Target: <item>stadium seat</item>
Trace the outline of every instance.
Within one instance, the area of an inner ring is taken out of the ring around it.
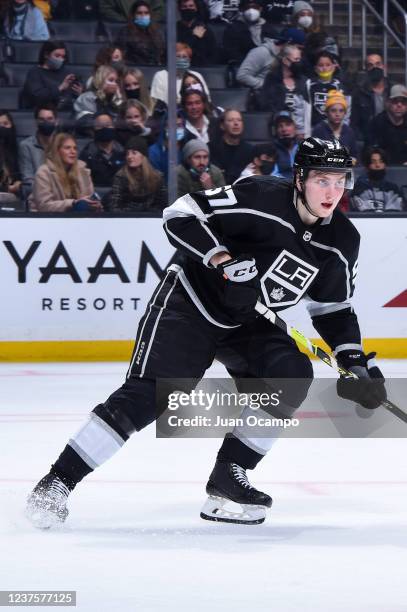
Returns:
[[[225,73],[226,67],[222,65],[217,65],[219,66],[201,67],[196,69],[204,78],[209,88],[221,89],[226,87],[225,78]],[[193,65],[191,68],[194,69]]]
[[[268,121],[270,116],[269,113],[259,113],[245,113],[244,118],[245,129],[244,132],[244,136],[252,141],[260,141],[264,142],[270,139],[268,131]]]
[[[108,35],[110,41],[113,42],[116,40],[118,33],[126,24],[126,22],[108,22],[104,21],[103,24]]]
[[[101,42],[91,43],[77,43],[71,42],[69,45],[69,60],[70,64],[82,64],[93,65],[95,62],[95,58],[100,48],[105,47],[106,43]]]
[[[33,111],[15,111],[11,113],[13,117],[16,127],[17,137],[20,139],[34,134],[36,130],[36,123]],[[63,124],[66,122],[69,124],[71,115],[69,112],[59,112],[58,117],[60,122]]]
[[[19,106],[19,95],[20,89],[17,87],[3,87],[1,90],[1,108],[12,111],[18,110]]]
[[[214,104],[221,107],[225,108],[232,108],[243,112],[246,111],[249,92],[249,89],[245,89],[211,89],[211,97]]]
[[[102,33],[101,24],[95,21],[51,21],[49,24],[49,28],[51,32],[51,38],[65,41],[82,42],[96,42],[98,35]]]
[[[38,62],[39,52],[43,42],[27,41],[11,41],[10,44],[14,51],[14,55],[13,62],[21,62],[36,63]]]
[[[8,63],[10,62],[4,64],[4,69],[7,76],[9,80],[9,85],[16,87],[22,87],[25,81],[27,73],[33,65],[32,63]]]

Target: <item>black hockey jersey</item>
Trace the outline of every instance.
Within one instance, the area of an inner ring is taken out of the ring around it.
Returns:
[[[274,177],[247,177],[230,186],[184,195],[164,210],[164,227],[170,241],[184,256],[179,278],[188,295],[205,317],[214,324],[224,328],[236,327],[222,307],[221,295],[223,281],[208,262],[215,253],[227,250],[233,257],[243,254],[251,254],[256,260],[261,286],[261,300],[267,306],[278,311],[295,304],[305,297],[315,327],[333,349],[360,346],[360,335],[358,323],[349,301],[353,294],[359,246],[359,235],[352,222],[336,209],[331,216],[309,227],[301,221],[294,203],[294,188],[290,182]]]

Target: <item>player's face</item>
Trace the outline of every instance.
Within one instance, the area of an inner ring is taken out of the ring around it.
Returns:
[[[308,205],[315,215],[321,218],[328,217],[334,210],[338,204],[344,192],[346,175],[345,173],[334,173],[328,172],[324,173],[313,170],[311,170],[305,183],[305,195]]]

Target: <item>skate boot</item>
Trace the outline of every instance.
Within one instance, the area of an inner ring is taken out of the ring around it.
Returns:
[[[246,474],[246,470],[237,464],[217,461],[206,486],[206,491],[209,496],[201,511],[200,515],[203,519],[223,522],[243,524],[259,524],[265,521],[266,509],[271,507],[272,501],[270,496],[255,489],[249,482]],[[223,507],[231,501],[241,506],[241,512],[228,510]]]
[[[59,477],[50,472],[44,477],[39,482],[28,497],[26,509],[26,516],[34,526],[40,529],[47,529],[58,526],[64,522],[68,515],[68,510],[66,504],[70,490]]]

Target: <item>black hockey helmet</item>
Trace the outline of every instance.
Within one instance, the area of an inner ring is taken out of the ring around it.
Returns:
[[[308,173],[311,169],[327,172],[345,172],[346,176],[345,189],[352,189],[354,184],[352,168],[353,165],[352,158],[347,148],[335,139],[331,141],[321,139],[313,137],[308,137],[299,144],[295,157],[293,166],[295,174],[299,175],[300,181],[304,181]]]

